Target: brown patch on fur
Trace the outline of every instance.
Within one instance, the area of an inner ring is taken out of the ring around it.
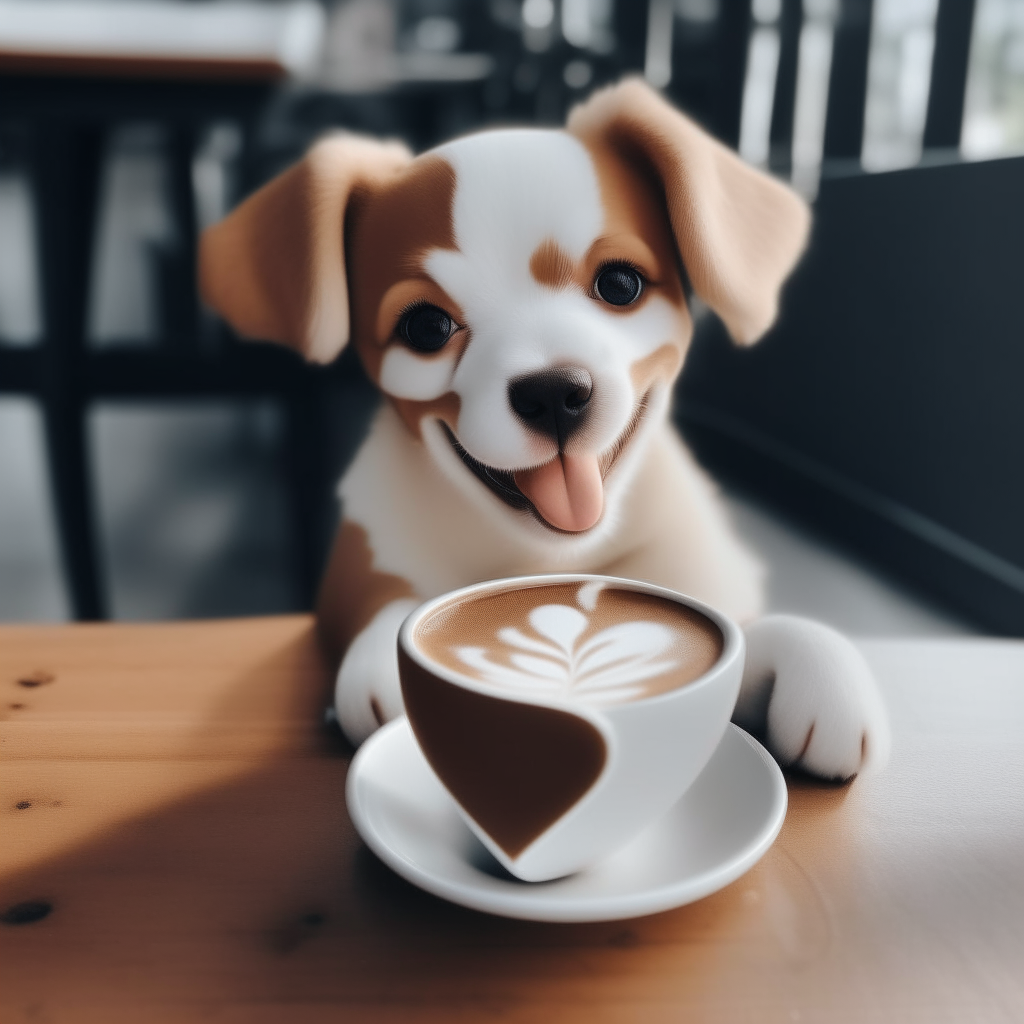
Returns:
[[[677,344],[667,342],[650,354],[634,363],[629,371],[635,394],[646,394],[656,381],[671,382],[679,371],[682,364],[683,352]]]
[[[581,284],[577,275],[577,269],[571,257],[552,239],[546,239],[537,249],[532,256],[529,265],[531,274],[538,284],[558,290]],[[585,291],[589,290],[589,282],[581,285]]]
[[[387,290],[378,307],[375,328],[375,341],[381,348],[397,340],[396,328],[404,312],[413,306],[424,303],[435,305],[446,310],[461,327],[465,322],[464,312],[450,295],[430,278],[421,276],[401,280]],[[419,358],[445,358],[459,341],[458,331],[449,343],[437,353],[417,353]]]
[[[634,435],[642,417],[653,385],[658,381],[669,385],[680,369],[694,330],[682,282],[681,265],[660,180],[647,168],[625,158],[621,152],[598,137],[583,137],[597,173],[605,219],[602,232],[580,261],[574,261],[550,239],[541,244],[531,258],[530,269],[535,280],[546,287],[561,288],[576,286],[597,302],[595,280],[603,266],[621,261],[635,266],[647,281],[640,300],[623,308],[604,303],[603,308],[617,315],[629,316],[654,296],[661,296],[676,312],[676,328],[660,347],[631,367],[631,380],[638,403],[631,421],[612,449],[601,460],[602,475],[606,475]]]
[[[316,605],[318,629],[330,655],[338,664],[352,641],[372,620],[383,607],[395,600],[415,596],[412,586],[402,577],[377,571],[373,567],[374,556],[364,528],[350,521],[344,521],[337,532],[326,570],[322,579]]]
[[[461,402],[459,396],[453,392],[449,392],[437,399],[421,401],[391,397],[391,401],[402,420],[417,439],[421,439],[421,423],[425,418],[442,420],[455,433]]]
[[[345,225],[345,246],[352,296],[352,339],[371,379],[378,382],[384,353],[403,310],[421,301],[444,307],[460,324],[465,320],[457,304],[424,272],[424,257],[433,249],[456,249],[452,218],[452,206],[456,184],[455,172],[447,160],[428,154],[413,161],[404,171],[381,186],[362,190],[352,199]],[[394,299],[387,310],[381,310],[387,296]]]
[[[601,139],[583,139],[597,172],[605,216],[604,232],[590,248],[585,259],[585,268],[592,283],[603,264],[622,261],[635,265],[647,279],[647,285],[639,303],[659,294],[678,310],[687,309],[680,271],[680,263],[661,189],[657,181]],[[624,307],[608,307],[627,314],[637,308],[637,304]]]
[[[655,295],[661,296],[675,311],[675,330],[656,350],[635,363],[629,372],[637,399],[648,395],[656,382],[670,384],[679,372],[694,331],[682,283],[681,267],[661,189],[656,179],[599,140],[584,139],[597,173],[605,216],[604,232],[590,247],[581,270],[592,282],[604,264],[621,261],[630,263],[643,273],[647,282],[640,303],[624,307],[607,306],[610,310],[627,315]]]
[[[660,295],[687,317],[682,329],[681,347],[685,346],[692,331],[679,272],[680,265],[660,184],[623,158],[621,154],[600,140],[585,138],[584,142],[593,161],[598,178],[605,218],[602,233],[592,244],[581,261],[575,261],[551,239],[542,243],[531,257],[530,272],[538,283],[555,289],[576,286],[596,301],[600,301],[594,289],[595,280],[602,267],[610,263],[623,262],[636,266],[648,283],[641,298],[631,305],[619,307],[604,303],[603,308],[617,315],[631,315],[654,295]]]
[[[619,436],[611,448],[600,458],[599,465],[602,478],[606,478],[623,452],[628,446],[646,413],[649,403],[650,391],[643,392],[625,429]]]
[[[425,271],[424,260],[431,250],[456,248],[452,222],[452,206],[457,179],[451,165],[440,157],[428,155],[415,160],[403,175],[389,182],[386,187],[357,197],[346,225],[346,250],[351,253],[350,268],[353,301],[353,339],[368,375],[379,385],[382,363],[389,346],[405,344],[394,335],[403,312],[418,303],[430,303],[447,311],[462,328],[466,318],[461,308]],[[423,401],[388,396],[408,429],[419,439],[421,421],[425,418],[440,419],[454,427],[459,415],[459,398],[452,392],[435,399]],[[416,355],[424,360],[460,358],[469,340],[469,330],[459,329],[440,353]]]
[[[610,149],[618,154],[620,164],[629,163],[654,183],[668,215],[678,250],[695,291],[721,316],[735,340],[749,344],[766,331],[776,316],[779,288],[805,247],[810,217],[805,203],[787,187],[749,166],[637,79],[600,91],[571,113],[567,128],[595,154]],[[631,198],[625,189],[617,196],[621,202]]]
[[[621,307],[606,304],[602,307],[617,315],[629,316],[654,296],[660,296],[676,310],[677,327],[663,345],[632,367],[631,376],[637,398],[647,394],[656,379],[669,384],[679,371],[693,331],[682,282],[681,266],[660,181],[643,167],[625,158],[621,152],[600,137],[583,137],[597,173],[605,218],[602,233],[592,244],[582,260],[575,261],[551,240],[547,240],[532,254],[530,271],[539,284],[555,289],[576,286],[596,301],[595,280],[604,265],[621,261],[635,266],[647,280],[644,291],[637,303]]]
[[[205,301],[228,314],[241,332],[250,336],[279,340],[300,348],[311,303],[313,282],[305,269],[316,256],[311,253],[312,215],[307,198],[314,188],[313,176],[308,161],[302,161],[266,186],[266,191],[251,198],[233,214],[234,220],[222,222],[207,235],[201,258],[215,239],[228,247],[227,232],[235,222],[244,238],[238,244],[252,250],[253,277],[222,274],[215,278],[208,269],[203,275]],[[252,222],[241,223],[252,209]]]
[[[319,142],[303,159],[249,197],[226,218],[204,232],[199,249],[199,283],[204,300],[245,336],[287,344],[315,361],[330,362],[349,338],[349,307],[341,228],[350,199],[357,193],[384,187],[413,161],[404,146],[351,136],[335,136]]]

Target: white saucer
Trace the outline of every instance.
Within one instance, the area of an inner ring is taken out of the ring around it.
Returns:
[[[546,883],[520,883],[500,867],[464,824],[451,799],[426,762],[404,717],[383,727],[361,746],[349,769],[346,797],[351,820],[370,849],[399,875],[428,892],[470,908],[514,918],[569,922],[621,919],[655,913],[695,901],[724,887],[750,869],[770,847],[783,823],[787,805],[786,783],[776,763],[757,741],[731,724],[705,770],[670,812],[609,859],[579,874]]]

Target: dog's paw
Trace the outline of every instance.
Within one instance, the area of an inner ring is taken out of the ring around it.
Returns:
[[[763,737],[770,751],[783,766],[796,766],[827,779],[849,779],[869,764],[880,767],[888,755],[890,738],[887,714],[871,670],[855,645],[840,633],[820,623],[786,614],[762,618],[746,628],[747,655],[742,685],[733,721]]]
[[[404,713],[397,663],[397,638],[402,622],[418,603],[415,599],[401,599],[386,605],[351,643],[339,669],[335,690],[335,704],[339,723],[344,733],[353,744],[358,745],[383,724]]]

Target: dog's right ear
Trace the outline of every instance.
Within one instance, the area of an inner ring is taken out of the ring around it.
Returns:
[[[335,358],[349,339],[349,310],[344,248],[344,214],[354,190],[384,182],[410,163],[412,155],[401,143],[386,143],[350,135],[336,135],[317,143],[303,159],[253,194],[220,222],[203,232],[199,254],[199,286],[203,300],[244,336],[287,344],[314,362],[327,363]]]
[[[810,218],[806,203],[789,188],[747,164],[677,110],[640,79],[630,79],[599,91],[570,113],[567,129],[585,142],[593,140],[609,144],[623,156],[641,163],[659,179],[679,253],[695,291],[721,318],[735,341],[748,345],[766,332],[776,318],[780,288],[801,254],[807,239]]]

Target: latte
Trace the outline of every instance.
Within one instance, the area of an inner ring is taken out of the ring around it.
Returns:
[[[540,881],[575,871],[612,851],[674,802],[704,766],[721,737],[736,698],[743,658],[742,632],[725,617],[689,598],[643,583],[596,576],[552,576],[490,581],[429,601],[410,615],[399,633],[398,666],[406,712],[422,752],[472,830],[504,867],[523,880]]]
[[[655,696],[694,682],[715,665],[722,653],[724,637],[714,622],[694,609],[656,595],[599,581],[576,583],[554,583],[492,591],[444,603],[419,623],[413,641],[429,660],[499,691],[517,691],[523,695],[603,706]]]

